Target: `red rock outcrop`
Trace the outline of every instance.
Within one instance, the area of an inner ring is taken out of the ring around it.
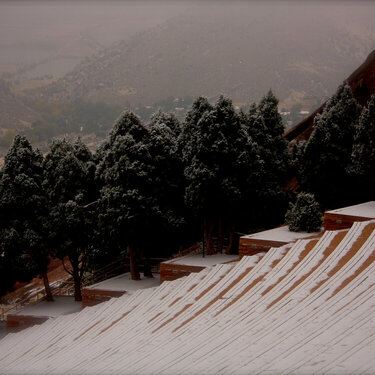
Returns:
[[[350,75],[346,80],[352,89],[354,96],[360,105],[365,106],[369,99],[375,92],[375,49],[369,55],[363,64]],[[309,116],[284,134],[285,138],[289,141],[295,140],[307,140],[313,131],[314,119],[317,114],[321,113],[326,103],[325,103],[316,110]]]

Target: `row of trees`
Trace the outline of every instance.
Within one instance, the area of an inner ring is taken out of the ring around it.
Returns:
[[[289,153],[283,136],[283,124],[277,110],[277,99],[270,91],[257,106],[253,105],[248,113],[237,113],[230,99],[221,96],[214,106],[204,98],[197,98],[182,125],[173,114],[157,112],[146,125],[131,112],[126,111],[119,118],[107,139],[94,155],[80,140],[73,142],[59,140],[54,142],[45,157],[32,148],[26,137],[17,135],[6,157],[0,180],[0,241],[3,290],[11,287],[5,283],[39,274],[44,277],[49,300],[53,298],[48,290],[47,269],[50,257],[57,257],[64,261],[68,259],[70,266],[65,268],[74,278],[76,300],[81,299],[80,286],[82,277],[88,265],[108,261],[120,253],[129,255],[132,279],[140,279],[139,258],[148,258],[164,246],[170,249],[197,239],[203,228],[208,255],[224,249],[224,240],[229,239],[225,251],[229,252],[234,232],[238,226],[253,220],[255,208],[279,202],[281,195],[281,186],[286,182]],[[145,275],[152,276],[146,263]]]
[[[236,112],[230,99],[221,96],[214,106],[201,96],[195,100],[184,122],[180,123],[174,115],[157,112],[146,125],[131,112],[125,111],[116,122],[107,139],[94,154],[79,140],[70,143],[64,140],[55,141],[45,157],[33,149],[25,137],[17,136],[6,157],[0,176],[0,264],[3,290],[11,286],[6,284],[22,277],[28,278],[38,273],[43,275],[48,291],[47,268],[50,257],[57,257],[71,264],[67,269],[74,277],[76,300],[81,299],[81,279],[87,267],[105,263],[121,254],[129,256],[132,279],[140,279],[139,259],[146,258],[145,275],[152,276],[146,259],[196,241],[203,231],[207,254],[231,250],[234,231],[277,225],[282,222],[290,197],[283,189],[291,175],[297,175],[303,190],[316,194],[323,207],[347,204],[351,197],[347,190],[349,181],[354,190],[353,181],[359,178],[369,186],[368,193],[370,198],[374,187],[374,150],[373,141],[375,100],[374,96],[361,114],[348,85],[342,85],[315,122],[315,130],[308,142],[294,145],[291,153],[283,136],[284,128],[278,110],[278,101],[271,91],[246,111]]]
[[[43,278],[48,301],[53,299],[49,286],[47,275],[47,268],[51,256],[60,258],[64,262],[67,258],[71,265],[67,270],[74,278],[76,299],[80,300],[80,282],[87,262],[93,218],[93,213],[84,206],[96,197],[94,178],[95,174],[95,165],[92,154],[80,140],[70,144],[63,140],[54,143],[44,159],[39,150],[33,150],[27,139],[21,136],[16,136],[14,142],[5,158],[5,163],[1,172],[0,189],[0,205],[1,219],[0,236],[1,260],[0,264],[2,268],[1,279],[2,291],[11,287],[14,280],[26,280],[39,273]]]
[[[270,91],[260,102],[258,106],[252,105],[247,113],[236,113],[230,100],[221,96],[215,106],[211,106],[205,98],[199,98],[187,116],[180,140],[182,160],[184,167],[186,183],[185,200],[188,206],[202,222],[205,236],[208,255],[214,252],[213,233],[217,238],[216,251],[222,251],[224,237],[229,237],[229,244],[226,251],[230,248],[236,225],[242,220],[255,222],[255,217],[250,217],[261,207],[280,206],[282,196],[281,188],[286,181],[289,162],[289,156],[287,144],[283,137],[284,127],[277,109],[278,101]],[[277,218],[277,208],[274,214]]]

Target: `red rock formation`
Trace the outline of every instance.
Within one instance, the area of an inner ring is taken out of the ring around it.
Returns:
[[[351,86],[354,96],[360,105],[364,106],[375,91],[375,50],[370,53],[365,62],[346,79],[346,82]],[[326,103],[324,103],[308,117],[289,130],[284,135],[288,141],[297,140],[307,140],[310,136],[313,130],[314,117],[319,113],[321,113]]]

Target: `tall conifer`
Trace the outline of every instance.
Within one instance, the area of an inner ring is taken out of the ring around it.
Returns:
[[[326,208],[329,206],[336,207],[350,203],[351,187],[351,181],[347,172],[347,168],[350,162],[351,154],[355,131],[355,126],[360,112],[360,108],[353,96],[351,89],[345,82],[337,90],[335,94],[327,103],[322,113],[316,116],[314,123],[314,129],[312,134],[305,146],[301,165],[303,169],[302,171],[301,184],[304,190],[314,193],[320,203]]]
[[[134,281],[140,279],[139,260],[142,249],[142,240],[150,229],[157,206],[156,198],[152,195],[152,175],[153,169],[151,156],[147,146],[149,135],[149,131],[133,113],[126,111],[121,116],[115,125],[102,152],[102,159],[98,166],[97,177],[101,179],[103,184],[101,191],[99,221],[101,227],[110,226],[111,230],[108,234],[112,237],[111,242],[115,239],[118,245],[126,247],[130,258],[131,276]]]
[[[93,215],[90,205],[96,197],[94,180],[95,168],[92,155],[88,148],[79,140],[72,143],[64,140],[54,141],[44,161],[44,186],[48,194],[50,203],[49,230],[50,243],[54,250],[56,256],[64,262],[67,256],[71,266],[65,270],[73,276],[75,291],[75,300],[79,302],[82,298],[81,291],[81,281],[88,264],[88,259],[92,248],[93,226]]]
[[[208,255],[218,251],[222,251],[224,231],[231,237],[233,233],[235,214],[243,197],[242,185],[243,172],[246,165],[246,135],[242,128],[239,118],[230,99],[221,96],[213,109],[203,97],[196,100],[191,111],[187,115],[183,136],[189,134],[183,146],[183,158],[185,165],[185,175],[187,182],[185,197],[187,205],[196,212],[203,222],[207,251]],[[214,230],[217,234],[218,240],[216,250],[213,241]]]

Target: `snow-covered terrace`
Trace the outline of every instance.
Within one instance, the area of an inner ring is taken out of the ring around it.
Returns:
[[[326,211],[327,214],[338,214],[343,215],[360,217],[369,218],[375,218],[375,201],[370,201],[364,203],[346,207],[338,209]]]
[[[375,201],[371,201],[355,205],[333,210],[326,211],[324,215],[324,226],[326,230],[330,230],[348,228],[354,223],[352,222],[368,220],[375,218]]]
[[[71,315],[64,315],[18,333],[8,335],[0,341],[0,373],[9,375],[22,373],[55,374],[67,373],[94,374],[251,374],[255,373],[280,374],[374,374],[375,368],[375,221],[355,223],[349,230],[325,232],[320,238],[298,240],[292,244],[270,249],[267,253],[244,257],[239,261],[209,267],[183,278],[121,296]]]
[[[242,237],[240,238],[253,239],[267,241],[272,241],[279,242],[285,244],[290,242],[294,242],[299,239],[303,239],[319,235],[323,232],[322,231],[314,232],[307,232],[303,231],[295,232],[290,231],[287,226],[282,226],[276,228],[248,235]]]
[[[157,286],[161,283],[157,274],[154,278],[146,278],[142,277],[141,280],[132,280],[130,273],[125,273],[114,277],[92,285],[85,287],[85,289],[89,289],[113,291],[117,291],[131,293],[139,289],[143,289]]]
[[[91,306],[102,302],[114,297],[119,297],[126,293],[129,294],[133,293],[138,290],[155,287],[160,284],[160,277],[156,274],[154,278],[149,278],[141,277],[141,280],[131,280],[131,274],[128,272],[97,283],[83,288],[82,293],[82,306]]]
[[[207,267],[211,267],[218,264],[221,264],[238,260],[238,255],[231,255],[221,254],[207,255],[203,257],[203,253],[192,253],[187,255],[175,258],[161,263],[160,266],[160,282],[174,280],[180,277],[186,276],[193,272],[199,272]]]
[[[191,266],[206,267],[211,267],[217,264],[227,263],[238,259],[238,255],[217,254],[211,255],[207,255],[203,257],[202,253],[193,253],[188,255],[176,258],[163,262],[165,264],[174,264]]]
[[[253,255],[260,252],[267,251],[272,247],[280,247],[292,242],[302,239],[310,238],[315,237],[321,235],[322,231],[316,232],[303,232],[305,231],[294,232],[290,231],[287,226],[282,226],[276,228],[247,235],[241,237],[239,244],[239,253],[240,257],[247,255]]]
[[[75,301],[73,296],[54,296],[54,302],[48,302],[43,299],[25,306],[13,313],[8,314],[7,321],[8,331],[15,331],[35,324],[39,324],[49,318],[69,314],[79,311],[88,304]],[[131,280],[130,273],[123,274],[84,288],[83,291],[84,300],[88,291],[92,291],[94,296],[99,292],[102,298],[97,301],[106,300],[113,296],[118,296],[127,293],[134,293],[136,290],[159,286],[160,282],[158,275],[154,278],[143,278],[137,281]]]
[[[15,312],[7,314],[7,332],[14,332],[36,324],[40,324],[51,318],[73,313],[78,312],[82,309],[82,303],[75,301],[73,296],[54,296],[54,302],[47,302],[46,300],[42,300],[29,304]]]
[[[54,302],[48,302],[45,300],[41,300],[37,302],[28,305],[14,313],[12,315],[34,316],[41,317],[55,317],[68,314],[74,313],[80,311],[82,308],[81,302],[76,302],[73,296],[54,296]]]

